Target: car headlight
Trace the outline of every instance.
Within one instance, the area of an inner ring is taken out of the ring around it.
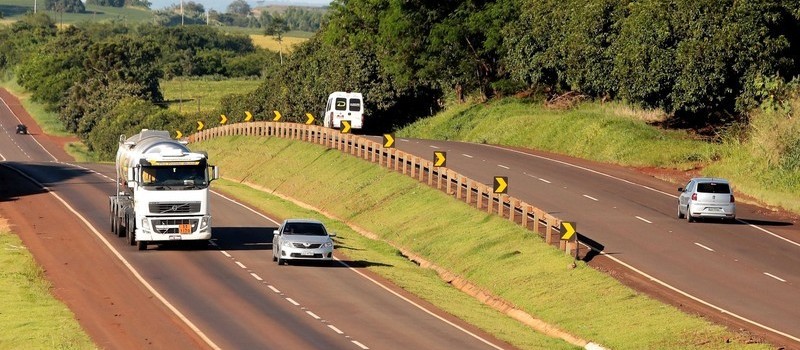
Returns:
[[[333,242],[328,241],[330,242],[326,242],[323,244],[322,245],[323,248],[328,248],[333,247]]]
[[[289,241],[283,241],[282,244],[282,246],[291,248],[293,247],[293,243]]]

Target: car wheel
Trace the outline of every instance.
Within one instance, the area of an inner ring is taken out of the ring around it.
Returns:
[[[690,207],[691,206],[687,206],[685,217],[686,216],[687,223],[688,222],[690,223],[695,221],[696,220],[692,217],[692,213]]]
[[[277,257],[274,250],[272,252],[272,260],[273,262],[277,261]]]
[[[138,241],[137,247],[139,251],[146,250],[147,248],[147,243],[144,241]]]
[[[679,204],[678,208],[677,213],[678,211],[677,215],[678,219],[682,219],[684,218],[684,214],[681,212],[680,208],[681,208]]]

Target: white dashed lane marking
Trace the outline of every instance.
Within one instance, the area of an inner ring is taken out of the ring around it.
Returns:
[[[652,224],[652,222],[644,218],[637,216],[635,217],[640,220],[649,224]]]
[[[772,278],[782,282],[786,282],[786,280],[774,275],[767,272],[764,272],[764,275],[766,275]]]
[[[509,170],[507,169],[511,169],[509,167],[504,165],[499,165],[498,163],[498,167],[500,167]]]
[[[466,154],[462,154],[463,156],[469,158],[473,158],[473,156]]]
[[[583,197],[585,197],[594,201],[598,201],[599,200],[595,198],[587,195],[583,195]]]
[[[714,249],[708,247],[702,244],[695,242],[694,244],[700,247],[709,251],[714,252]]]
[[[245,265],[238,261],[234,262],[243,269],[247,269],[247,267]]]

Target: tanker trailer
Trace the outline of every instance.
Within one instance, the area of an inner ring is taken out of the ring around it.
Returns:
[[[120,237],[126,237],[129,245],[138,245],[138,250],[146,250],[148,245],[172,241],[194,241],[205,245],[212,235],[209,205],[209,183],[219,177],[218,167],[208,164],[206,153],[193,152],[188,149],[185,141],[171,140],[169,132],[143,129],[140,133],[128,138],[120,134],[118,150],[116,156],[116,194],[109,197],[111,231]]]

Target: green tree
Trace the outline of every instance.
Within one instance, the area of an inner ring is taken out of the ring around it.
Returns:
[[[288,26],[284,17],[273,17],[271,21],[267,26],[265,30],[265,35],[272,35],[275,40],[279,42],[279,54],[281,65],[283,62],[283,48],[282,44],[283,40],[283,34],[288,31]]]
[[[239,15],[244,17],[250,15],[252,10],[249,4],[244,0],[235,0],[227,6],[227,13]]]
[[[85,6],[81,0],[45,0],[45,7],[47,10],[64,13],[81,13],[85,12]]]

